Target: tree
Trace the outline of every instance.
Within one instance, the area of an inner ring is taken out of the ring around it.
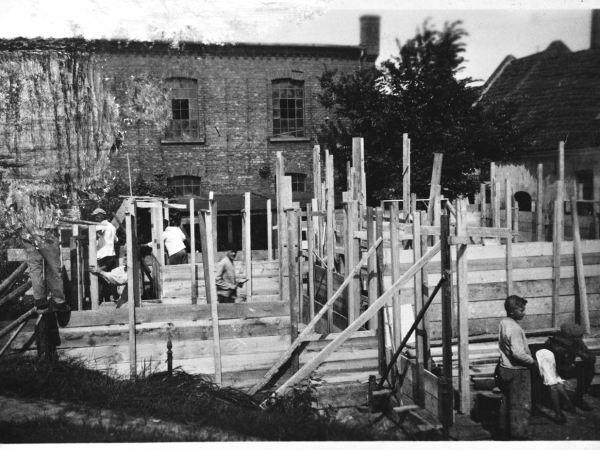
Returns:
[[[466,50],[462,39],[467,33],[460,26],[460,22],[445,24],[442,31],[438,31],[426,21],[415,37],[399,47],[399,56],[384,62],[381,68],[369,67],[350,74],[339,74],[328,69],[320,78],[322,92],[319,96],[320,102],[331,111],[335,119],[327,118],[320,128],[319,141],[334,154],[338,172],[345,173],[345,161],[351,154],[351,137],[365,137],[365,166],[370,204],[380,199],[402,198],[402,134],[407,133],[411,142],[411,191],[421,198],[428,197],[434,152],[445,154],[442,175],[442,193],[449,198],[472,193],[479,189],[481,170],[486,170],[490,161],[510,160],[525,145],[505,112],[509,105],[496,111],[493,116],[478,105],[479,89],[471,87],[472,78],[456,79],[464,60],[461,55]],[[338,187],[345,189],[343,181]]]

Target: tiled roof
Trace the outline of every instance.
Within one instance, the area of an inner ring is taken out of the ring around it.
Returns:
[[[483,88],[484,93],[480,102],[484,108],[493,108],[496,103],[506,100],[517,103],[515,121],[533,144],[532,152],[557,150],[559,141],[565,141],[565,152],[600,146],[600,49],[591,49],[572,53],[561,41],[555,41],[545,51],[519,59],[507,58],[503,63],[505,67],[499,67]]]

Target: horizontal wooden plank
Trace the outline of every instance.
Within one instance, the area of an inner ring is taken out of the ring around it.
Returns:
[[[160,322],[171,322],[210,319],[211,315],[210,305],[161,305],[136,308],[136,323]],[[251,318],[289,316],[289,302],[266,302],[264,303],[250,303],[218,304],[218,314],[220,319]],[[122,309],[102,309],[94,311],[73,311],[67,328],[87,326],[128,324],[128,310]]]

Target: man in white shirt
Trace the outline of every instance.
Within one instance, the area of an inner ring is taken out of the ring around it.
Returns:
[[[110,222],[106,220],[106,213],[102,208],[97,208],[92,213],[93,220],[99,223],[97,227],[97,243],[96,243],[98,267],[105,272],[109,272],[117,267],[115,248],[115,242],[119,242],[116,233],[116,229]],[[115,289],[111,289],[111,285],[100,278],[100,302],[111,301],[110,296],[116,293]]]
[[[169,224],[163,232],[163,237],[166,250],[168,255],[169,265],[188,264],[188,257],[185,242],[188,239],[179,226],[176,219],[170,219]]]

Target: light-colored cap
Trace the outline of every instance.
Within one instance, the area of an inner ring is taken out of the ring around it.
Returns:
[[[99,215],[99,214],[106,215],[106,213],[103,209],[99,208],[97,208],[92,212],[92,216]]]

